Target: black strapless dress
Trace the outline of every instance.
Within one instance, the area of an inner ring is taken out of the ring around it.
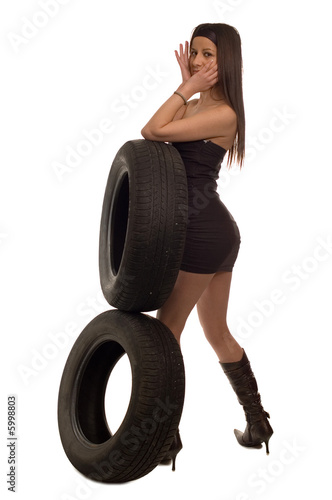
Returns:
[[[234,219],[226,207],[221,201],[217,192],[217,181],[221,164],[227,151],[212,141],[199,140],[186,142],[175,142],[171,143],[180,153],[186,169],[188,185],[188,220],[186,240],[181,270],[189,272],[206,274],[221,271],[232,271],[235,262],[238,254],[241,239],[238,227]]]

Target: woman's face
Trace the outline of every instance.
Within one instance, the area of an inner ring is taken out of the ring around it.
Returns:
[[[189,66],[191,75],[203,68],[206,64],[213,60],[214,63],[217,63],[217,48],[215,44],[208,38],[201,36],[196,36],[192,41],[189,57]]]

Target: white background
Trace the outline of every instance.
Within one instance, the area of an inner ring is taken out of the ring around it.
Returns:
[[[44,1],[1,2],[1,167],[0,200],[1,326],[1,379],[0,476],[1,492],[7,494],[6,404],[8,393],[18,396],[18,476],[16,499],[58,500],[118,498],[169,499],[191,494],[215,500],[240,500],[327,497],[330,493],[328,462],[323,453],[330,448],[330,368],[332,238],[331,215],[331,125],[330,18],[327,1],[246,0],[161,2],[145,0],[120,2],[76,0],[63,1],[54,15],[40,15]],[[238,223],[242,238],[241,250],[234,270],[229,309],[229,326],[247,352],[258,381],[264,407],[269,412],[275,433],[270,442],[270,457],[262,450],[247,450],[237,445],[232,428],[245,429],[244,414],[201,330],[195,310],[188,321],[182,343],[186,372],[186,399],[180,427],[184,448],[177,458],[177,472],[161,466],[140,480],[121,485],[104,485],[88,481],[73,468],[62,450],[57,428],[57,394],[63,367],[75,339],[91,318],[110,308],[100,293],[98,262],[98,243],[101,208],[108,173],[115,154],[125,141],[140,138],[140,130],[152,114],[182,81],[173,51],[190,36],[193,27],[203,22],[225,22],[238,28],[243,42],[244,78],[248,157],[242,172],[221,170],[219,193]],[[110,119],[114,128],[73,168],[59,176],[54,169],[55,161],[64,164],[70,147],[75,149],[88,131],[97,128],[103,119]],[[150,71],[157,73],[154,88],[147,91],[142,85]],[[270,302],[275,290],[279,290],[279,304]],[[54,339],[62,339],[63,345],[57,348]],[[18,39],[29,31],[31,38]],[[67,332],[74,322],[74,335]],[[123,102],[130,95],[130,105]]]

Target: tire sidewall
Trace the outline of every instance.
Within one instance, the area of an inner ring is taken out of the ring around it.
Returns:
[[[125,459],[130,455],[135,459],[139,449],[149,437],[150,430],[155,427],[157,420],[169,418],[171,427],[174,427],[174,415],[170,413],[164,413],[164,403],[174,405],[174,401],[170,403],[169,384],[171,373],[165,359],[160,359],[159,382],[159,397],[161,404],[157,402],[151,409],[149,418],[139,418],[143,390],[141,382],[144,378],[144,356],[138,345],[137,340],[128,326],[125,315],[136,316],[149,328],[149,322],[155,319],[138,313],[125,313],[114,310],[103,313],[90,322],[76,341],[69,356],[63,373],[59,391],[58,417],[60,436],[65,451],[70,461],[78,470],[91,479],[108,482],[117,482],[116,478],[122,474],[121,469]],[[100,444],[91,443],[81,431],[76,411],[79,386],[87,364],[92,355],[103,342],[114,341],[122,346],[129,359],[132,372],[132,391],[129,406],[123,421],[118,429],[111,438]],[[164,443],[156,442],[154,448],[157,456]]]
[[[132,312],[141,312],[157,310],[163,305],[173,288],[180,268],[185,242],[187,219],[187,182],[185,168],[178,151],[171,145],[154,141],[136,140],[125,143],[118,152],[112,164],[105,191],[100,228],[99,260],[100,282],[103,293],[108,303],[115,308]],[[120,234],[125,218],[117,220],[115,225],[113,218],[115,211],[119,214],[123,212],[123,207],[118,208],[119,194],[124,176],[128,176],[128,216],[126,222],[126,234],[120,259],[118,240],[112,238],[112,224],[117,227],[116,234]],[[113,255],[117,251],[117,268],[112,267]]]
[[[132,170],[132,165],[134,162],[133,152],[126,146],[127,142],[119,151],[114,160],[111,168],[106,187],[102,212],[100,238],[99,265],[103,292],[109,303],[127,286],[130,279],[126,274],[126,270],[123,265],[127,258],[129,246],[129,239],[133,226],[132,208],[133,202],[131,194],[135,186]],[[112,236],[114,211],[119,200],[119,192],[122,186],[123,178],[128,174],[129,188],[129,202],[127,228],[122,257],[118,272],[114,272],[114,267],[112,262],[113,246]]]

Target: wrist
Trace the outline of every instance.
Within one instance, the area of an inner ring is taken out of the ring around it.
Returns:
[[[189,81],[187,79],[187,81],[182,83],[176,90],[182,94],[185,98],[187,100],[189,100],[195,93],[193,90],[192,86],[191,86]]]

